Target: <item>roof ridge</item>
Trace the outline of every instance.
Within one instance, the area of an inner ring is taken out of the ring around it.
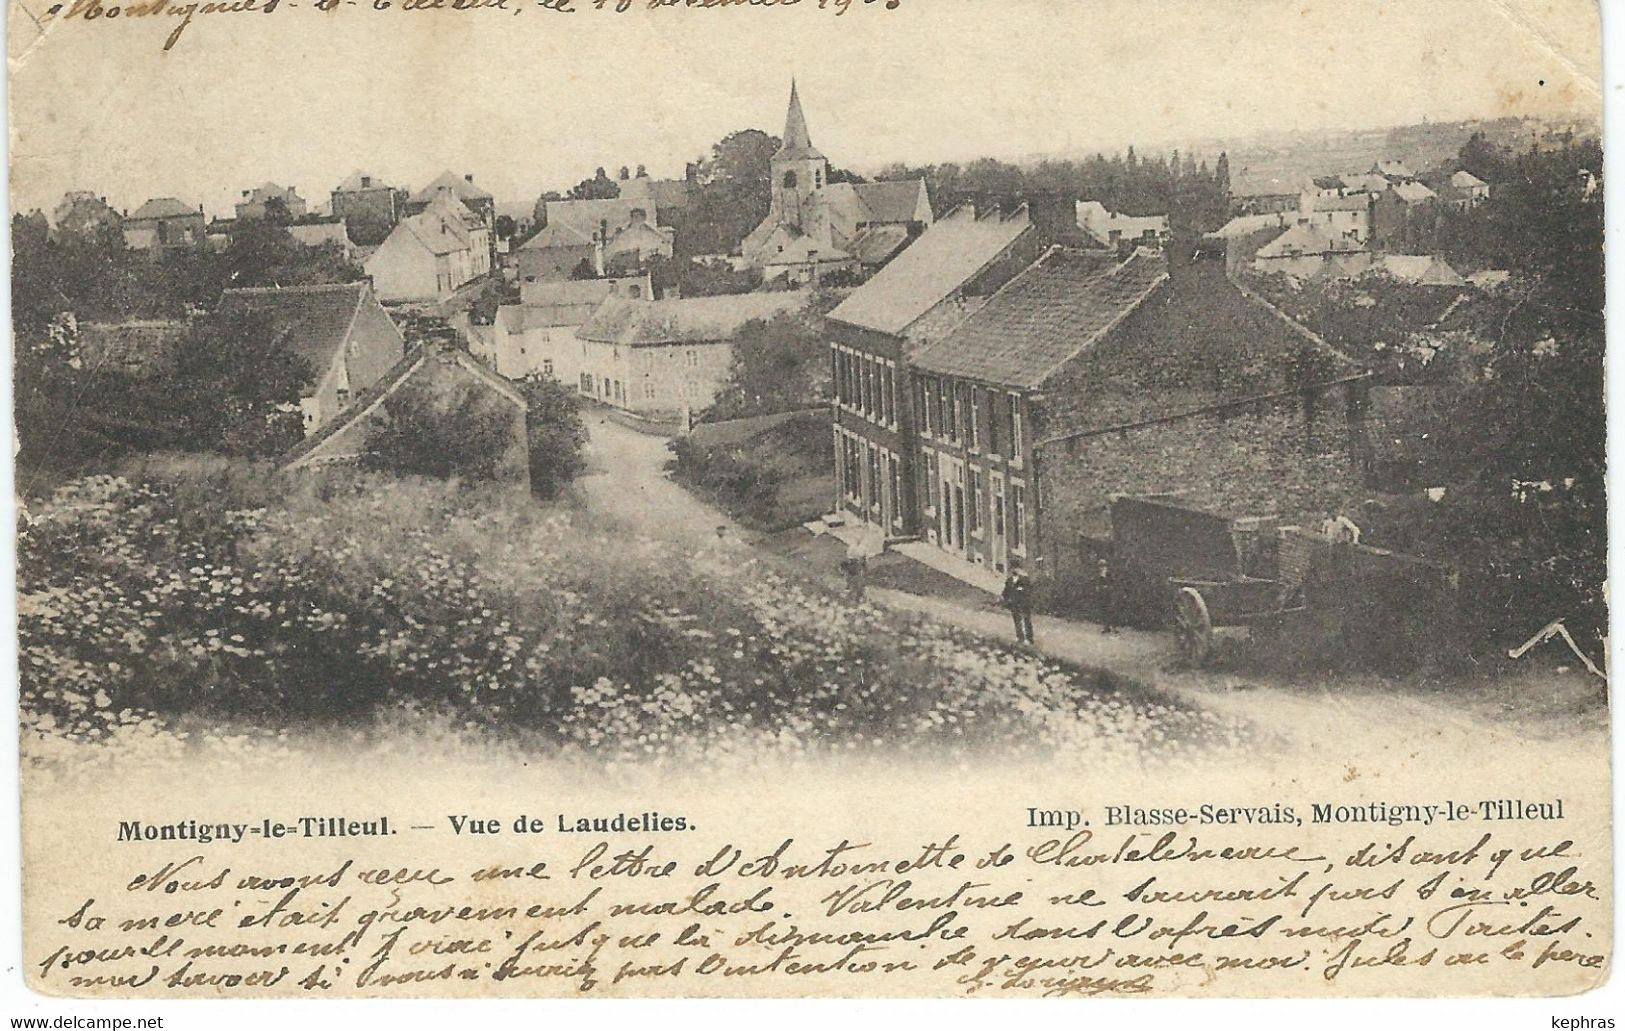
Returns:
[[[285,286],[240,287],[224,289],[221,293],[234,295],[257,294],[269,295],[274,294],[307,293],[344,290],[366,285],[365,279],[338,283],[304,284]]]

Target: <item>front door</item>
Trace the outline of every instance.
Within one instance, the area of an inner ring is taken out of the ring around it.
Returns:
[[[996,571],[1006,572],[1008,563],[1005,518],[1005,483],[1003,475],[995,472],[990,474],[989,480],[990,498],[990,515],[989,524],[991,561]]]

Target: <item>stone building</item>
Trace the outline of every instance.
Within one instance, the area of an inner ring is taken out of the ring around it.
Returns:
[[[307,213],[307,203],[294,188],[281,186],[273,182],[266,182],[252,189],[242,191],[242,197],[235,205],[235,215],[238,220],[264,219],[273,208],[280,205],[282,217],[289,219],[303,218]]]
[[[771,197],[769,214],[741,243],[741,256],[769,280],[782,277],[793,283],[812,283],[830,273],[881,267],[935,220],[924,180],[867,183],[829,182],[829,161],[812,143],[796,85],[792,84],[782,145],[771,160]]]
[[[1174,264],[1164,255],[1141,248],[1122,261],[1068,248],[1054,247],[946,336],[916,356],[912,396],[922,444],[914,471],[925,539],[973,567],[1030,569],[1053,583],[1086,574],[1091,548],[1108,539],[1111,495],[1183,492],[1210,508],[1296,515],[1339,503],[1360,487],[1370,458],[1364,432],[1365,375],[1351,360],[1225,275],[1222,246],[1209,246]]]
[[[343,284],[233,289],[223,292],[220,308],[225,313],[259,315],[267,319],[274,334],[309,365],[310,379],[300,405],[306,435],[316,433],[384,375],[405,353],[405,340],[366,282]]]
[[[149,199],[135,211],[124,216],[122,226],[127,247],[134,250],[157,251],[172,248],[203,245],[206,237],[206,220],[201,206],[192,208],[172,197]]]
[[[372,247],[380,244],[403,217],[407,197],[406,193],[367,173],[357,171],[331,192],[331,212],[333,216],[343,219],[352,242],[360,246]]]

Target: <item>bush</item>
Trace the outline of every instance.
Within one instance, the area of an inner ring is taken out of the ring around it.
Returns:
[[[422,476],[440,479],[459,478],[476,481],[493,480],[503,477],[508,454],[513,444],[511,414],[502,400],[490,391],[468,386],[441,397],[416,384],[410,384],[383,403],[383,417],[374,422],[369,429],[361,464],[366,469],[391,472],[401,476]]]
[[[70,483],[38,511],[19,536],[21,711],[34,754],[53,741],[119,741],[204,727],[206,734],[274,735],[291,727],[366,726],[373,718],[393,734],[410,711],[440,713],[483,734],[526,735],[559,752],[603,759],[731,757],[857,749],[894,758],[899,750],[939,758],[988,745],[1046,755],[1062,749],[1101,762],[1183,752],[1232,739],[1236,728],[1215,718],[1115,689],[1111,684],[929,623],[846,603],[754,566],[675,555],[659,545],[602,534],[562,513],[512,499],[511,493],[456,490],[440,482],[355,476],[295,488],[257,468],[148,469],[130,478],[97,477]]]

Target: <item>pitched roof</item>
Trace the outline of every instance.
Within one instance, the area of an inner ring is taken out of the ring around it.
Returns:
[[[1440,286],[1464,286],[1467,282],[1440,257],[1429,255],[1399,255],[1389,254],[1381,257],[1372,270],[1384,273],[1396,279],[1421,285]]]
[[[1368,211],[1372,202],[1369,194],[1361,192],[1339,196],[1324,196],[1314,198],[1312,202],[1313,211]]]
[[[657,211],[653,202],[646,198],[633,198],[619,197],[610,199],[547,201],[545,207],[547,230],[557,226],[567,228],[582,237],[588,244],[606,221],[611,231],[626,225],[633,221],[633,211],[643,211],[645,221],[656,221]]]
[[[1006,216],[996,208],[978,218],[974,208],[967,206],[956,209],[934,223],[911,245],[831,311],[828,317],[851,325],[899,336],[931,309],[964,287],[1032,226],[1025,206]]]
[[[273,199],[302,199],[294,187],[283,187],[273,182],[267,181],[252,189],[247,199],[253,202],[263,202]]]
[[[776,160],[808,160],[823,159],[823,155],[815,149],[811,143],[806,121],[800,102],[796,83],[793,79],[786,121],[786,126],[780,149],[774,156]]]
[[[1404,162],[1397,160],[1379,160],[1373,167],[1372,172],[1391,178],[1414,178],[1414,173]]]
[[[1053,247],[1044,257],[1005,285],[990,301],[938,342],[925,347],[914,359],[922,371],[1023,388],[1036,388],[1069,359],[1091,345],[1157,291],[1168,278],[1166,263],[1161,254],[1141,247],[1121,263],[1095,252]]]
[[[1256,257],[1267,259],[1271,258],[1356,252],[1366,250],[1360,242],[1325,226],[1305,223],[1300,223],[1293,226],[1258,250]]]
[[[364,280],[352,283],[303,286],[228,289],[221,295],[220,310],[227,313],[255,313],[267,316],[276,336],[309,363],[312,377],[319,378],[347,339],[356,316],[368,295],[368,285]]]
[[[354,192],[363,190],[382,189],[391,189],[388,185],[379,178],[357,170],[336,188],[334,192]]]
[[[851,242],[853,256],[866,265],[878,265],[888,260],[908,243],[909,231],[907,226],[896,224],[882,224],[868,227],[859,232]]]
[[[592,237],[566,223],[551,223],[524,243],[519,250],[536,250],[556,248],[590,246],[593,242]]]
[[[128,217],[130,219],[154,219],[201,215],[200,211],[189,207],[173,197],[151,198]]]
[[[493,195],[477,186],[471,181],[450,171],[446,171],[410,197],[413,203],[426,203],[442,192],[451,192],[459,201],[482,200],[493,200]]]
[[[432,358],[451,362],[465,369],[511,403],[523,408],[528,406],[525,396],[510,381],[491,370],[481,361],[461,348],[426,342],[416,344],[376,382],[364,390],[346,407],[333,418],[280,457],[278,464],[287,467],[309,460],[320,447],[373,412],[385,399],[396,391]]]
[[[1236,216],[1213,234],[1226,239],[1239,238],[1264,229],[1278,228],[1285,229],[1287,216],[1283,213],[1265,213],[1259,214]]]
[[[1436,194],[1426,186],[1419,182],[1402,182],[1392,185],[1392,191],[1403,200],[1409,203],[1414,203],[1436,198]]]
[[[587,322],[598,308],[615,292],[616,280],[608,279],[546,281],[522,285],[521,290],[524,328],[549,328],[559,326],[580,326]]]
[[[852,184],[867,213],[863,221],[894,223],[917,221],[922,193],[928,197],[927,187],[924,179],[912,180],[886,181]]]
[[[1103,244],[1110,245],[1116,244],[1111,234],[1116,231],[1120,239],[1132,241],[1149,233],[1160,235],[1167,233],[1169,228],[1167,215],[1131,216],[1109,211],[1101,202],[1090,200],[1076,202],[1076,216],[1078,225]]]
[[[1450,185],[1459,189],[1471,189],[1484,187],[1489,184],[1466,170],[1459,170],[1450,177]]]
[[[1375,172],[1368,173],[1348,174],[1340,177],[1341,183],[1345,188],[1370,192],[1379,192],[1387,187],[1387,178]]]
[[[656,301],[609,300],[576,332],[579,339],[632,346],[725,341],[735,335],[746,322],[800,309],[807,301],[807,293],[797,291],[713,296]]]

